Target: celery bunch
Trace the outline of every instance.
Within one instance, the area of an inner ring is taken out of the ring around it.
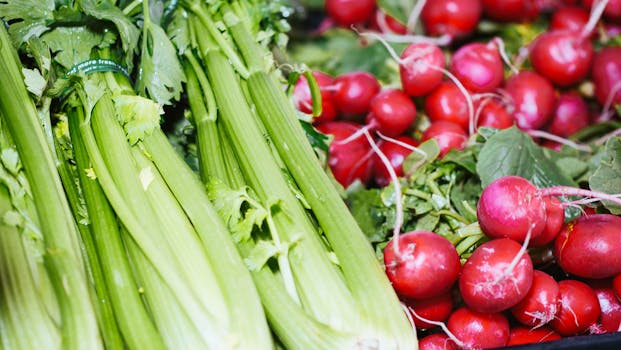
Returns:
[[[198,59],[184,47],[190,104],[198,137],[199,157],[203,177],[210,186],[212,197],[237,240],[240,250],[252,272],[272,328],[288,349],[377,348],[416,348],[416,336],[369,244],[322,167],[308,142],[291,103],[283,91],[270,54],[258,41],[250,15],[257,5],[250,1],[211,2],[209,6],[200,1],[181,1],[187,13],[189,25],[187,45],[198,53]],[[185,42],[177,38],[178,45]]]
[[[180,97],[184,75],[173,48],[148,1],[117,7],[113,1],[47,2],[31,5],[36,11],[28,12],[28,0],[0,2],[0,14],[8,21],[13,43],[34,67],[24,70],[28,88],[41,108],[36,111],[28,94],[11,43],[3,41],[1,47],[15,65],[11,73],[21,94],[14,102],[31,106],[31,123],[17,133],[12,131],[28,172],[33,164],[22,154],[18,140],[30,146],[28,137],[36,133],[39,148],[36,153],[48,155],[48,164],[57,163],[58,172],[51,166],[30,181],[35,185],[44,184],[40,177],[63,180],[47,186],[65,200],[64,206],[56,205],[57,216],[64,214],[70,229],[55,229],[56,236],[43,236],[46,246],[55,247],[53,238],[74,239],[71,260],[60,267],[75,272],[74,282],[50,267],[50,280],[71,290],[73,299],[62,299],[61,290],[57,290],[61,322],[61,349],[105,347],[111,349],[265,349],[273,347],[272,337],[254,284],[225,225],[217,214],[198,178],[178,156],[160,129],[162,105]],[[3,108],[1,113],[10,121],[20,117],[17,109]],[[43,229],[47,229],[44,213],[51,212],[52,202],[39,211]],[[46,119],[46,136],[36,122],[37,112]],[[51,263],[61,254],[47,248]],[[134,87],[128,80],[134,70],[138,79]],[[136,52],[139,56],[139,65],[133,66]],[[37,204],[38,194],[33,184],[33,195]]]

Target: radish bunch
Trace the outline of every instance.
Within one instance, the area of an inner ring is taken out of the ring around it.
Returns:
[[[621,278],[621,259],[616,252],[621,242],[621,217],[609,214],[584,214],[578,218],[563,224],[564,206],[555,196],[578,194],[600,199],[599,193],[563,187],[539,189],[527,180],[516,175],[498,178],[484,189],[477,206],[478,222],[489,240],[477,247],[462,265],[455,265],[456,253],[452,245],[442,236],[429,232],[414,231],[403,234],[389,242],[384,251],[386,272],[395,290],[406,305],[415,325],[431,338],[422,344],[439,342],[438,331],[445,335],[449,348],[487,348],[531,342],[550,341],[565,336],[621,331],[621,296],[618,292]],[[535,241],[543,235],[547,238],[535,244],[551,244],[557,265],[565,274],[561,274],[549,266],[535,267],[529,253]],[[452,297],[447,297],[448,289],[452,290]]]
[[[329,75],[316,71],[324,113],[311,119],[318,130],[333,137],[327,162],[337,181],[346,189],[356,180],[372,190],[395,184],[393,192],[380,198],[385,202],[397,202],[393,237],[381,249],[385,271],[421,337],[420,349],[484,348],[556,340],[566,336],[621,331],[621,255],[617,253],[621,240],[621,218],[602,209],[598,215],[583,207],[584,214],[567,220],[569,209],[596,200],[619,203],[619,198],[576,188],[554,186],[547,188],[535,186],[531,180],[517,176],[502,176],[484,188],[473,211],[484,239],[472,234],[472,249],[457,249],[455,238],[428,230],[401,229],[401,190],[410,181],[424,181],[404,172],[403,163],[415,151],[420,159],[422,143],[435,139],[440,156],[460,161],[459,154],[486,136],[478,130],[484,127],[497,129],[518,128],[541,145],[556,150],[568,145],[580,153],[593,151],[569,139],[598,123],[619,120],[615,106],[621,105],[621,47],[610,44],[610,33],[621,32],[620,1],[520,1],[452,0],[418,1],[407,22],[395,19],[372,1],[326,0],[326,13],[335,26],[355,29],[364,45],[380,40],[395,65],[393,81],[380,81],[369,72],[355,71]],[[521,47],[510,50],[501,37],[485,33],[474,40],[481,19],[521,26],[544,16],[550,25]],[[429,201],[436,204],[446,199],[433,192]],[[305,80],[298,80],[299,90],[305,92]],[[409,196],[426,196],[411,189]],[[406,210],[426,210],[413,205]]]

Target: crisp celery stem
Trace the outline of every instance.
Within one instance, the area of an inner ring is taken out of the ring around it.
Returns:
[[[79,130],[79,124],[84,116],[74,116],[69,118],[71,137],[79,179],[87,208],[94,240],[95,248],[98,253],[109,295],[109,303],[113,310],[122,335],[128,350],[138,350],[145,349],[162,350],[166,349],[163,341],[148,313],[139,293],[137,284],[131,270],[130,265],[122,239],[116,217],[100,186],[96,180],[87,176],[87,172],[91,167],[90,161]],[[82,115],[82,110],[78,110],[74,112]],[[111,349],[116,349],[116,347],[107,347]]]
[[[217,130],[217,115],[214,97],[205,75],[195,57],[190,53],[186,55],[188,61],[185,65],[185,71],[187,79],[186,90],[190,107],[196,127],[199,165],[201,177],[204,183],[210,177],[225,178],[226,174],[220,173],[221,167],[217,166],[223,156]]]
[[[183,251],[175,251],[171,245],[171,241],[163,230],[139,180],[139,174],[124,133],[121,127],[116,120],[114,106],[109,95],[104,95],[95,106],[91,119],[93,130],[90,125],[82,123],[80,127],[90,157],[101,184],[116,212],[130,231],[164,279],[169,282],[179,301],[184,307],[193,321],[202,326],[216,326],[214,317],[223,316],[210,314],[210,308],[219,306],[209,302],[203,292],[192,288],[196,281],[182,267],[188,261],[183,261]],[[94,140],[93,134],[97,135],[98,140]],[[95,158],[100,150],[99,159]],[[180,270],[186,273],[180,275]],[[96,146],[99,141],[101,147]]]
[[[327,350],[338,349],[348,349],[355,348],[356,338],[354,334],[343,333],[319,322],[301,308],[298,302],[291,295],[283,283],[283,279],[266,265],[256,270],[251,270],[252,277],[260,295],[271,329],[277,334],[279,339],[287,349],[323,349]],[[237,161],[225,134],[222,141],[224,149],[223,153],[224,157],[220,162],[212,165],[222,168],[216,172],[227,173],[227,177],[219,179],[233,189],[244,187],[245,183]],[[251,255],[255,245],[254,240],[237,242],[237,247],[244,257]],[[225,133],[220,128],[219,133]]]
[[[21,229],[15,226],[9,226],[0,220],[0,345],[7,349],[60,349],[60,334],[52,318],[48,313],[38,292],[39,290],[29,266],[29,259],[23,241]],[[0,187],[0,218],[8,212],[15,209],[12,206],[9,192],[3,183]]]
[[[232,144],[247,182],[255,190],[261,201],[269,206],[279,202],[282,210],[275,213],[273,218],[285,243],[293,243],[288,252],[295,279],[302,287],[298,288],[300,299],[309,312],[315,315],[318,319],[345,328],[356,328],[360,320],[352,303],[350,294],[337,270],[330,260],[324,245],[299,202],[290,190],[281,169],[277,164],[263,134],[259,130],[251,111],[241,91],[237,77],[227,58],[217,49],[208,49],[207,44],[202,47],[203,57],[220,112],[220,120],[230,138]],[[308,287],[320,283],[322,287]]]
[[[249,274],[225,225],[220,218],[208,197],[204,186],[169,144],[161,130],[156,130],[143,140],[143,144],[160,172],[194,226],[205,248],[206,253],[215,271],[219,283],[226,297],[227,307],[231,314],[231,328],[236,332],[240,332],[240,348],[257,349],[268,349],[273,347],[272,340],[258,294]],[[217,247],[213,246],[213,242],[219,242]]]
[[[416,342],[416,336],[405,316],[397,298],[369,243],[317,159],[313,150],[307,140],[291,103],[281,88],[266,71],[252,71],[248,79],[249,90],[258,112],[280,155],[310,205],[338,258],[345,277],[355,299],[361,306],[378,332],[385,328],[405,348]],[[260,66],[262,49],[250,42],[251,35],[240,21],[229,21],[229,30],[245,60],[251,66]]]
[[[83,246],[83,256],[92,287],[91,298],[97,314],[102,339],[105,347],[114,349],[123,347],[124,345],[114,314],[110,301],[108,289],[103,275],[102,268],[98,253],[90,226],[87,224],[78,222],[78,228]],[[80,214],[80,207],[82,199],[76,183],[76,176],[71,169],[67,159],[63,159],[61,152],[57,151],[58,157],[61,161],[58,167],[59,175],[64,186],[69,203],[73,213],[74,217],[79,218]],[[60,144],[55,148],[59,150]]]
[[[102,343],[97,325],[96,315],[90,300],[84,268],[76,244],[79,235],[72,217],[54,162],[53,154],[48,145],[34,106],[24,84],[16,53],[12,47],[6,30],[3,26],[0,30],[0,74],[3,78],[3,82],[0,86],[0,109],[18,149],[31,186],[47,250],[44,259],[60,306],[62,342],[63,349],[102,349]]]

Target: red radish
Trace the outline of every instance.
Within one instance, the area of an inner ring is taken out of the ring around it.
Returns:
[[[539,327],[549,322],[553,319],[560,306],[560,290],[558,284],[553,277],[542,271],[534,270],[532,285],[530,289],[524,298],[517,304],[511,308],[511,312],[516,319],[521,323],[527,326],[535,327]]]
[[[552,341],[556,340],[561,339],[560,335],[554,331],[546,327],[532,329],[520,326],[517,326],[511,329],[508,343],[507,346],[517,345],[538,343]]]
[[[439,333],[428,335],[419,340],[418,347],[419,350],[458,350],[458,347],[447,335]]]
[[[559,282],[561,306],[556,316],[550,323],[551,327],[562,336],[567,336],[579,334],[585,332],[592,324],[596,323],[600,316],[600,308],[598,299],[594,291],[586,284],[582,282],[574,280],[564,280]]]
[[[515,22],[530,21],[536,18],[540,14],[539,0],[483,0],[483,9],[486,16],[496,21]]]
[[[506,237],[522,243],[530,231],[532,239],[541,234],[545,226],[546,218],[546,208],[542,197],[538,189],[526,179],[516,176],[505,176],[495,180],[484,189],[477,204],[477,215],[480,227],[487,236],[494,238]]]
[[[453,312],[449,318],[447,326],[451,333],[464,344],[463,348],[470,349],[477,349],[501,347],[505,346],[508,342],[510,329],[508,320],[502,313],[479,313],[464,307]]]
[[[538,36],[531,47],[530,58],[533,66],[537,72],[558,86],[566,87],[577,83],[583,80],[589,72],[592,63],[594,52],[593,47],[589,39],[581,36],[580,32],[566,31],[548,31]]]
[[[398,251],[393,238],[384,249],[384,262],[387,275],[397,293],[404,297],[418,299],[431,298],[447,292],[456,280],[461,266],[458,254],[454,246],[445,238],[435,233],[427,231],[414,231],[398,235]]]
[[[601,312],[600,320],[599,321],[601,328],[604,332],[617,332],[621,331],[621,302],[617,297],[612,287],[612,284],[610,280],[597,280],[590,283],[596,294],[599,301]]]
[[[529,246],[534,247],[538,247],[543,246],[553,241],[560,232],[564,223],[565,216],[563,203],[555,197],[544,197],[543,199],[545,203],[546,216],[546,220],[544,228],[541,234],[531,239]]]
[[[378,8],[375,13],[371,20],[371,27],[377,29],[383,33],[391,33],[396,34],[405,35],[408,31],[406,26],[394,18]]]
[[[339,25],[347,27],[354,25],[363,24],[369,21],[375,12],[376,4],[376,0],[325,0],[325,9],[328,16],[334,20]]]
[[[582,216],[566,225],[556,239],[554,253],[561,268],[568,273],[587,278],[602,278],[613,277],[621,272],[621,255],[619,251],[621,240],[621,217],[609,214],[593,214],[595,215]]]
[[[566,138],[572,135],[586,127],[590,124],[590,115],[587,103],[584,100],[579,94],[572,92],[559,95],[558,102],[549,125],[547,127],[548,131],[553,134]]]
[[[488,127],[500,129],[505,129],[514,125],[514,119],[501,102],[494,99],[487,99],[479,102],[476,108],[477,112],[476,117],[478,127]]]
[[[524,130],[539,129],[547,123],[552,115],[556,102],[556,93],[549,81],[533,71],[523,70],[518,74],[511,77],[506,81],[505,89],[512,99],[514,110],[514,117],[519,128]]]
[[[388,159],[397,176],[403,176],[403,171],[402,164],[406,157],[412,152],[412,148],[417,146],[418,143],[412,138],[408,136],[403,135],[395,138],[398,142],[385,141],[379,146],[380,150]],[[381,187],[387,186],[391,181],[390,175],[384,164],[378,159],[373,159],[373,177],[377,185]],[[405,147],[407,145],[412,147]]]
[[[356,71],[343,74],[337,77],[334,82],[335,88],[333,96],[334,104],[343,117],[348,117],[361,115],[365,115],[369,112],[370,108],[371,99],[380,92],[381,87],[379,82],[375,76],[370,73],[361,71]]]
[[[482,11],[481,0],[436,0],[432,1],[427,1],[424,6],[421,14],[421,18],[425,31],[429,35],[441,35],[445,34],[454,39],[460,40],[470,35],[476,28],[480,19]]]
[[[435,327],[437,325],[425,321],[422,319],[438,322],[442,322],[446,321],[453,310],[453,298],[451,292],[449,291],[435,297],[423,299],[411,299],[405,298],[403,301],[409,309],[413,311],[413,319],[415,326],[419,329],[427,329]]]
[[[352,122],[334,121],[320,124],[316,127],[320,132],[334,136],[334,140],[330,145],[329,151],[328,164],[336,180],[346,188],[357,179],[366,184],[370,179],[371,175],[371,167],[372,151],[367,140],[361,137],[352,140],[346,143],[338,142],[346,139],[355,133],[360,131],[361,126]]]
[[[316,123],[331,121],[337,117],[337,113],[334,102],[332,89],[334,85],[334,78],[324,72],[314,71],[312,73],[316,80],[321,92],[322,108],[322,113],[318,116],[314,117],[313,122]],[[295,84],[293,93],[295,105],[302,113],[312,114],[312,98],[309,86],[305,76],[301,75]]]
[[[434,44],[423,42],[411,44],[405,48],[401,55],[401,59],[408,62],[400,64],[399,68],[401,81],[404,91],[409,95],[415,97],[425,95],[435,89],[442,81],[443,74],[440,70],[431,68],[432,67],[445,68],[445,60],[441,49]]]
[[[505,237],[489,241],[478,246],[463,266],[459,281],[459,287],[464,303],[471,309],[478,312],[494,313],[509,309],[525,297],[531,286],[533,278],[533,266],[530,257],[518,243]]]
[[[449,81],[444,81],[425,98],[425,110],[431,122],[442,121],[448,121],[456,124],[467,131],[470,123],[470,118],[467,101],[465,97],[458,87],[453,83]]]
[[[474,42],[462,46],[455,52],[451,60],[450,71],[461,81],[465,88],[473,92],[490,92],[495,90],[500,87],[504,79],[503,63],[497,47],[492,43],[486,44]]]
[[[560,8],[553,13],[550,21],[549,30],[553,31],[560,30],[579,32],[586,26],[589,20],[589,12],[583,8],[578,6],[566,6]]]
[[[370,102],[370,113],[368,117],[368,124],[374,127],[383,134],[390,137],[394,137],[399,135],[406,131],[412,124],[416,117],[416,106],[409,96],[401,90],[395,89],[388,89],[377,94]]]
[[[603,12],[604,17],[609,20],[617,22],[621,22],[621,0],[609,0]],[[595,1],[593,0],[583,0],[582,2],[585,7],[590,9]]]
[[[607,108],[610,105],[621,104],[621,84],[618,83],[621,81],[621,47],[608,47],[602,49],[596,53],[593,62],[593,66],[591,74],[595,88],[595,95],[598,101]]]
[[[444,121],[440,120],[432,123],[424,132],[422,136],[422,142],[433,138],[436,140],[440,149],[440,158],[453,149],[461,150],[465,147],[468,136],[465,130],[459,125],[449,121]]]

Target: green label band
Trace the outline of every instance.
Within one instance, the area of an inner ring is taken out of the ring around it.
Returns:
[[[89,74],[97,72],[117,72],[122,74],[129,78],[129,74],[126,68],[111,60],[107,59],[92,59],[77,64],[67,71],[67,75],[73,75],[79,72],[82,72],[86,74]]]

